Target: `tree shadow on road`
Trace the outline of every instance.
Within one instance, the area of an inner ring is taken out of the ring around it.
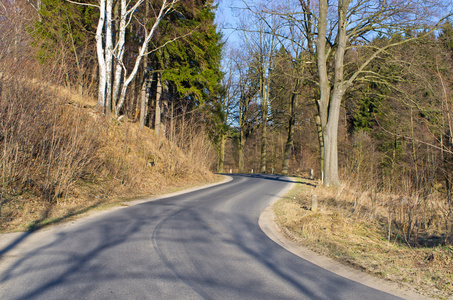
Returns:
[[[241,177],[252,178],[269,180],[283,182],[299,184],[307,185],[309,186],[316,187],[317,185],[315,180],[306,179],[305,181],[299,181],[296,179],[292,179],[292,177],[288,176],[281,175],[267,174],[262,174],[234,173],[223,173],[219,175],[222,175],[236,177]],[[306,182],[308,181],[313,181],[311,182]]]

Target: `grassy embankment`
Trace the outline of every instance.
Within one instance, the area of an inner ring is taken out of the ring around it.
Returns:
[[[213,181],[220,180],[208,170],[213,162],[212,148],[202,130],[186,133],[183,140],[176,134],[173,143],[163,137],[156,137],[153,130],[147,128],[140,130],[137,123],[126,119],[119,120],[115,119],[108,120],[95,111],[96,100],[88,97],[81,97],[64,88],[35,83],[28,80],[3,76],[0,80],[0,162],[1,166],[0,217],[0,232],[30,230],[75,217],[90,210],[118,205],[125,200],[147,197]]]
[[[404,239],[404,234],[390,221],[392,225],[389,236],[389,227],[387,211],[375,203],[374,207],[370,197],[361,197],[358,203],[354,193],[343,186],[339,188],[327,188],[319,186],[315,188],[304,183],[315,183],[302,178],[302,184],[298,184],[286,197],[275,204],[274,210],[278,224],[289,237],[312,250],[379,277],[411,287],[423,294],[440,299],[453,299],[453,247],[449,244],[441,241],[438,236],[427,234],[419,237],[418,243],[407,243]],[[318,199],[318,211],[314,213],[311,209],[312,201],[312,195],[316,195]]]

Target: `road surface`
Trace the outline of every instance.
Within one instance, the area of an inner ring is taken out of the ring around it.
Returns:
[[[233,180],[227,183],[181,195],[118,209],[83,222],[57,230],[27,234],[0,250],[3,262],[0,261],[0,299],[349,299],[398,299],[391,295],[336,275],[296,256],[275,243],[264,234],[257,223],[261,212],[289,182],[285,177],[249,174],[245,175],[233,175]],[[14,250],[27,240],[35,240],[27,250],[17,254]]]

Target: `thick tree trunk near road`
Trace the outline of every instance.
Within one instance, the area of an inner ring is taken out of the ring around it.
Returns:
[[[338,125],[340,108],[340,104],[342,95],[334,92],[331,101],[331,105],[329,111],[329,120],[325,128],[326,128],[323,135],[324,139],[324,184],[327,186],[339,186],[340,184],[338,170],[338,144],[337,140],[338,132]]]
[[[338,10],[338,20],[337,43],[334,55],[334,66],[333,89],[332,94],[330,88],[331,84],[327,72],[328,67],[326,47],[327,15],[329,4],[327,0],[320,0],[319,5],[318,34],[316,43],[318,52],[317,63],[319,77],[320,99],[318,103],[319,113],[322,127],[324,151],[324,184],[327,186],[337,186],[340,184],[338,170],[338,150],[337,142],[340,105],[347,85],[344,81],[344,58],[346,50],[347,36],[346,32],[348,7],[352,0],[339,1]]]

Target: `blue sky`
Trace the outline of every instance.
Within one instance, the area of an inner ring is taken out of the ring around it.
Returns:
[[[226,39],[228,44],[232,43],[239,42],[240,37],[238,32],[232,28],[237,28],[238,18],[238,10],[233,8],[243,6],[243,2],[239,0],[217,0],[213,3],[220,4],[216,12],[216,17],[215,22],[217,25],[219,30],[223,32],[224,36],[224,39]]]

